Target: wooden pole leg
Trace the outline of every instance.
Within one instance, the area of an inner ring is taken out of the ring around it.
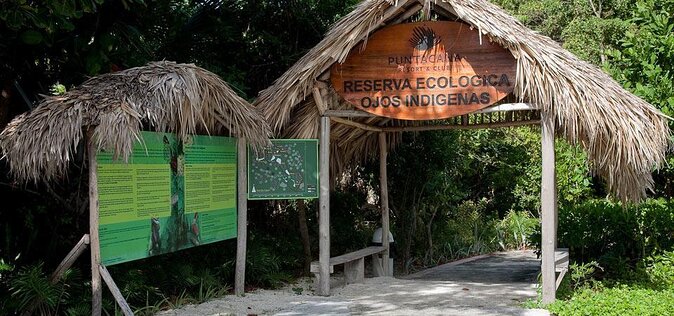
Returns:
[[[542,169],[541,202],[542,255],[541,265],[542,281],[542,304],[548,304],[554,302],[556,294],[555,259],[556,231],[556,221],[555,217],[556,207],[555,153],[554,140],[554,119],[550,114],[542,113]]]
[[[247,166],[247,148],[245,139],[239,138],[237,143],[238,165],[238,178],[237,219],[237,248],[235,274],[235,295],[240,296],[244,295],[245,289],[245,277],[247,249],[247,174],[246,170]]]
[[[390,251],[389,238],[390,227],[389,222],[389,205],[388,196],[387,173],[387,158],[388,150],[386,133],[383,132],[379,133],[380,157],[380,187],[381,191],[380,196],[382,223],[382,246],[386,249],[382,254],[382,261],[383,271],[385,276],[393,276],[393,271],[390,271],[389,262],[389,255]]]
[[[102,296],[101,277],[99,267],[101,265],[99,235],[99,200],[97,184],[97,157],[96,159],[97,149],[93,136],[93,129],[88,129],[86,140],[88,151],[89,181],[89,210],[90,216],[89,220],[90,230],[89,237],[91,257],[91,275],[92,281],[91,285],[92,291],[92,316],[100,316],[102,309]]]
[[[319,223],[319,274],[320,274],[318,290],[318,295],[327,296],[330,294],[330,268],[329,264],[330,256],[330,197],[330,170],[329,166],[330,146],[330,118],[321,116],[320,150],[320,168]]]
[[[371,256],[372,260],[372,272],[375,277],[378,277],[385,276],[382,263],[382,260],[380,259],[378,254],[374,254]]]

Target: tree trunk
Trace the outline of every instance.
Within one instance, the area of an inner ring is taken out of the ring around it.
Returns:
[[[299,229],[304,252],[304,273],[307,274],[309,273],[312,260],[312,256],[311,252],[309,235],[307,223],[306,211],[307,207],[305,201],[300,199],[301,200],[297,200],[298,215],[299,225]]]
[[[438,209],[440,208],[434,205],[433,210],[433,211],[429,220],[427,224],[428,247],[428,248],[426,257],[427,259],[426,265],[433,261],[433,250],[432,229],[432,225]]]
[[[417,223],[417,214],[416,209],[417,205],[415,201],[416,201],[416,188],[412,200],[413,200],[411,210],[410,209],[411,214],[412,224],[408,226],[406,226],[404,242],[404,248],[402,252],[403,274],[409,274],[409,263],[411,256],[411,247],[413,240]]]

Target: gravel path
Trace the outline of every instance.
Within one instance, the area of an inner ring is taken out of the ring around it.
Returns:
[[[251,293],[247,293],[245,297],[228,296],[201,304],[188,306],[175,310],[159,313],[166,316],[201,315],[402,315],[549,315],[545,310],[527,310],[520,307],[521,303],[536,296],[535,280],[539,270],[539,262],[531,251],[500,253],[443,265],[402,278],[381,277],[377,278],[367,278],[364,283],[342,286],[340,278],[333,278],[332,296],[328,297],[314,296],[310,279],[303,279],[298,283],[279,290],[261,290]]]

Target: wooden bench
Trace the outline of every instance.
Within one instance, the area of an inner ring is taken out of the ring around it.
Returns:
[[[385,251],[385,247],[381,246],[370,246],[353,252],[330,258],[329,263],[329,271],[332,275],[335,265],[344,264],[344,271],[346,284],[361,282],[364,280],[364,258],[371,255],[375,255]],[[316,285],[319,285],[318,281],[320,277],[320,262],[317,261],[312,262],[310,272],[315,274]]]
[[[563,278],[568,271],[569,267],[569,248],[559,248],[555,250],[555,272],[560,273],[556,280],[556,288],[558,288]]]

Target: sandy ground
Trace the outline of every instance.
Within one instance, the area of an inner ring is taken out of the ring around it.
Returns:
[[[247,294],[243,297],[228,296],[198,305],[191,305],[175,310],[159,313],[164,316],[185,315],[533,315],[549,315],[545,310],[527,310],[520,307],[522,302],[536,297],[535,278],[538,272],[539,261],[529,252],[509,252],[482,257],[478,259],[447,264],[420,272],[402,279],[389,277],[367,278],[364,283],[344,285],[340,277],[332,278],[332,295],[328,297],[315,296],[313,292],[312,281],[307,278],[278,290],[260,290]]]

